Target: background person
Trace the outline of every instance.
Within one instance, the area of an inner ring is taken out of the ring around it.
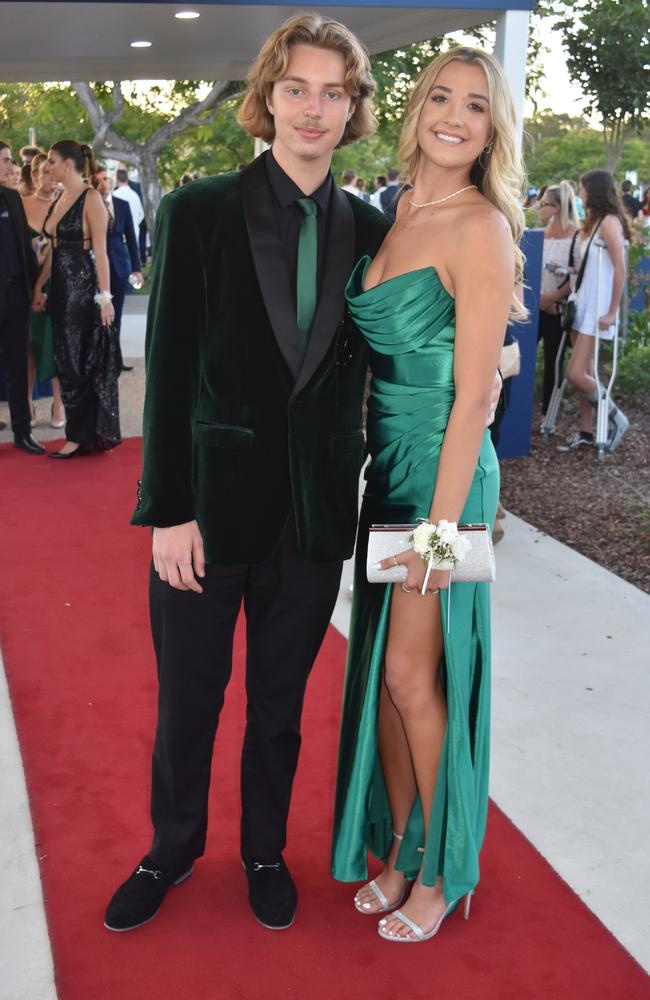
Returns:
[[[579,191],[587,214],[576,243],[576,270],[586,260],[580,289],[571,293],[576,309],[571,335],[572,351],[566,374],[567,378],[579,392],[579,430],[568,438],[560,450],[572,450],[593,445],[593,417],[598,401],[594,370],[595,337],[610,341],[614,335],[614,326],[625,284],[626,273],[624,240],[631,237],[626,214],[619,201],[611,172],[593,169],[582,176]],[[628,428],[629,422],[623,412],[610,401],[608,449],[615,450]],[[594,244],[596,239],[605,243],[605,249],[601,252],[600,285],[599,280],[599,249]]]
[[[621,183],[621,202],[631,221],[636,219],[641,209],[641,202],[633,195],[633,185],[631,181],[626,179]]]
[[[65,414],[59,380],[56,376],[53,349],[53,334],[51,318],[48,312],[35,312],[31,310],[30,318],[29,395],[32,420],[36,417],[33,399],[33,394],[36,377],[40,381],[52,380],[53,399],[50,417],[51,425],[55,428],[65,427]],[[38,153],[33,158],[30,166],[35,193],[22,200],[39,269],[44,266],[46,257],[51,251],[51,243],[42,235],[43,225],[49,209],[58,194],[46,153]],[[43,290],[47,294],[50,285],[46,285]]]
[[[141,265],[134,224],[129,203],[125,200],[112,198],[112,182],[105,167],[101,167],[95,174],[94,183],[104,202],[109,216],[107,234],[107,249],[110,271],[110,285],[115,313],[115,328],[119,342],[121,333],[122,311],[130,277],[142,284]],[[132,370],[132,366],[128,366],[122,363],[122,370]]]
[[[377,175],[374,184],[374,191],[371,196],[370,200],[374,207],[381,211],[381,195],[387,185],[387,178],[383,175]]]
[[[50,454],[51,458],[68,459],[91,452],[94,448],[109,449],[120,443],[119,407],[117,383],[121,362],[118,343],[112,324],[114,320],[107,253],[107,213],[100,196],[87,182],[96,170],[91,148],[71,140],[62,140],[52,145],[48,158],[54,181],[63,185],[62,194],[51,207],[44,222],[43,233],[52,242],[53,250],[48,256],[35,287],[34,307],[42,310],[46,298],[53,323],[55,363],[66,413],[66,443],[61,450]],[[49,297],[42,290],[51,274],[51,285]]]
[[[355,183],[357,176],[355,171],[351,169],[347,169],[342,173],[341,188],[342,190],[359,197],[359,191]]]
[[[397,207],[401,195],[399,183],[400,170],[392,168],[388,171],[386,187],[380,196],[380,206],[382,211],[389,219],[393,223],[395,223]]]
[[[544,363],[541,407],[542,417],[546,414],[555,383],[555,364],[562,337],[561,317],[558,313],[558,302],[566,298],[571,290],[569,278],[569,260],[571,247],[579,225],[573,189],[570,183],[566,180],[557,185],[548,186],[538,206],[539,216],[544,227],[544,242],[539,307],[538,341],[543,341]]]
[[[20,196],[9,183],[14,170],[9,143],[0,140],[0,357],[5,376],[8,402],[15,447],[32,454],[44,454],[44,449],[33,436],[30,429],[31,417],[28,399],[28,383],[29,305],[37,270],[27,221]]]
[[[115,184],[112,193],[113,199],[122,199],[127,202],[130,208],[134,227],[137,233],[139,232],[140,226],[144,219],[144,210],[140,196],[137,193],[130,185],[127,171],[122,168],[118,168],[115,177]]]

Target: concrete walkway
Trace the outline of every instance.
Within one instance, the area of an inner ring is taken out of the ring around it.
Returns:
[[[498,578],[494,588],[493,719],[491,794],[494,800],[625,947],[650,973],[650,860],[647,849],[650,832],[650,597],[514,516],[507,515],[505,537],[497,551]],[[56,996],[26,791],[4,675],[0,669],[0,871],[3,887],[0,897],[0,1000],[51,1000]],[[125,374],[121,381],[123,431],[139,434],[143,387],[142,367],[143,317],[130,311],[124,357],[136,359],[137,371]],[[333,623],[346,636],[349,622],[351,565],[347,563]]]

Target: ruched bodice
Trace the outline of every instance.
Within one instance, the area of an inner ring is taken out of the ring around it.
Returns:
[[[371,259],[365,256],[358,263],[348,283],[346,297],[351,314],[369,346],[372,377],[367,426],[368,447],[372,460],[366,474],[368,484],[366,496],[379,502],[405,506],[401,518],[428,517],[440,449],[455,396],[454,375],[455,301],[442,284],[435,268],[428,267],[405,273],[364,291],[364,280]]]
[[[409,522],[429,515],[437,477],[440,452],[455,398],[454,355],[456,328],[455,303],[432,266],[414,270],[364,290],[364,281],[370,258],[360,259],[346,287],[346,298],[351,315],[368,344],[372,375],[367,422],[369,459],[356,553],[354,590],[342,721],[332,863],[332,875],[344,881],[356,881],[367,876],[367,850],[385,859],[392,842],[392,823],[377,746],[377,719],[385,650],[390,622],[390,585],[368,584],[365,571],[369,524]],[[448,721],[426,842],[421,804],[415,801],[396,866],[414,878],[422,864],[423,883],[430,886],[442,874],[446,899],[453,900],[476,886],[479,875],[478,856],[485,830],[488,790],[490,665],[489,584],[452,584],[449,616],[446,601],[441,602],[444,654],[441,669],[447,697]],[[498,499],[498,466],[489,433],[486,429],[461,521],[493,522]]]

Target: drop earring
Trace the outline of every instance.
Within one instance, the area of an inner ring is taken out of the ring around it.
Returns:
[[[489,163],[489,157],[492,151],[494,144],[494,140],[490,139],[488,143],[484,148],[479,155],[478,160],[479,164],[483,170],[487,170]],[[486,160],[482,159],[485,155]]]

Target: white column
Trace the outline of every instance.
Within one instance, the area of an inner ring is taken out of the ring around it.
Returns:
[[[517,112],[519,141],[522,141],[527,60],[529,11],[507,10],[499,14],[497,20],[495,46],[495,55],[503,67],[511,88]]]

